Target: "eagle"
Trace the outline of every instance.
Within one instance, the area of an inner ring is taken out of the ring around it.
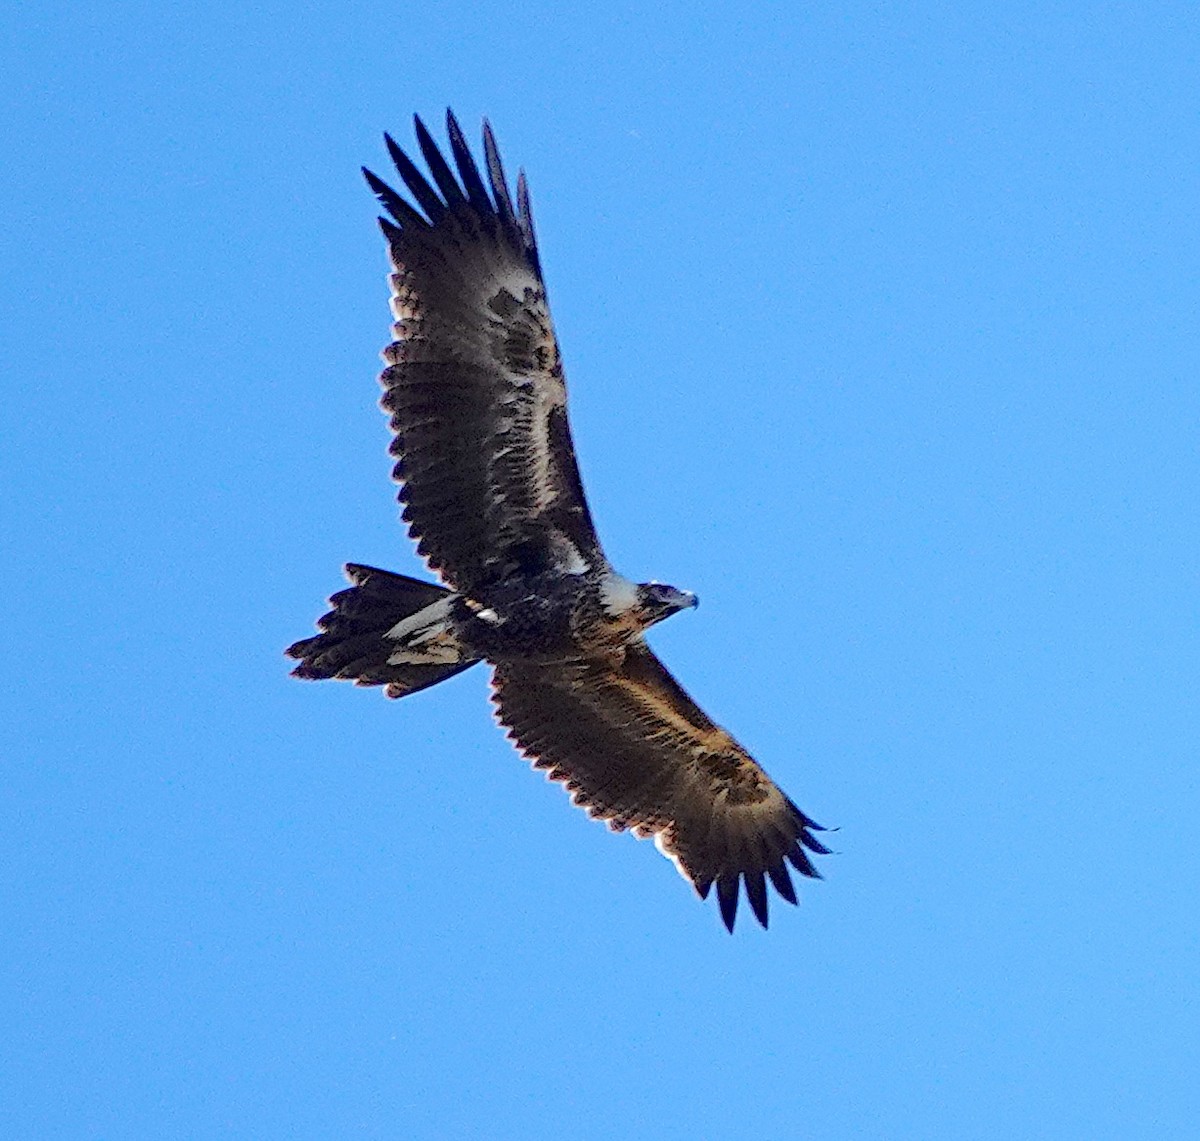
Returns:
[[[809,856],[830,852],[813,834],[824,830],[800,810],[735,739],[702,711],[647,645],[646,630],[698,601],[693,593],[657,582],[635,583],[612,568],[597,536],[578,470],[568,419],[564,370],[549,310],[525,175],[520,171],[514,200],[489,122],[482,130],[486,182],[452,111],[445,119],[454,170],[418,115],[413,121],[428,175],[386,134],[385,144],[409,198],[363,167],[364,177],[389,216],[378,219],[389,249],[393,340],[383,352],[382,407],[390,417],[395,478],[409,533],[439,584],[352,562],[344,568],[351,587],[333,595],[316,634],[288,647],[296,678],[350,680],[400,699],[485,661],[490,668],[495,716],[521,754],[569,792],[573,802],[613,830],[653,839],[704,900],[714,885],[724,926],[733,932],[741,887],[760,925],[768,926],[768,878],[783,900],[798,902],[788,865],[806,877],[820,878]]]

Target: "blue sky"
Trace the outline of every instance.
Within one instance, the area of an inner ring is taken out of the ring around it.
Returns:
[[[922,1139],[1193,1137],[1198,1114],[1198,529],[1198,16],[1187,4],[908,5],[844,2],[803,5],[489,5],[23,6],[0,49],[0,99],[10,140],[0,193],[5,395],[1,409],[7,664],[0,700],[4,825],[0,835],[0,1134],[16,1138],[796,1137]],[[609,553],[624,571],[696,589],[705,604],[655,631],[654,646],[711,714],[734,731],[811,816],[841,830],[797,911],[778,906],[768,934],[744,922],[732,939],[651,846],[605,833],[518,759],[490,719],[484,674],[473,672],[408,701],[288,679],[282,647],[308,633],[348,559],[419,572],[397,519],[375,377],[387,327],[384,251],[358,165],[383,166],[382,130],[410,142],[413,110],[436,122],[451,103],[471,133],[489,115],[510,169],[528,169],[586,486]]]

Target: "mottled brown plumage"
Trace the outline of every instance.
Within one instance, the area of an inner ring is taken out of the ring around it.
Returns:
[[[552,779],[562,782],[575,804],[616,831],[631,829],[640,837],[652,836],[704,898],[717,882],[723,917],[731,929],[736,911],[738,877],[743,876],[756,918],[766,927],[767,911],[763,875],[768,874],[786,900],[796,902],[786,860],[807,876],[817,875],[804,850],[827,851],[812,835],[814,824],[784,795],[742,747],[702,712],[643,641],[634,641],[619,662],[594,659],[549,667],[512,661],[498,664],[492,680],[499,718],[520,750]]]
[[[468,197],[452,176],[422,124],[417,136],[445,203],[389,137],[389,148],[405,182],[434,224],[422,223],[380,179],[367,175],[384,205],[393,210],[402,228],[384,224],[394,271],[391,277],[394,342],[384,351],[383,407],[391,416],[395,478],[402,483],[403,517],[425,560],[450,585],[469,593],[481,583],[545,561],[563,536],[587,560],[603,559],[582,489],[566,416],[566,390],[560,355],[549,312],[523,176],[514,213],[489,127],[484,134],[496,205],[489,198],[455,120],[449,116],[450,136]]]
[[[491,129],[484,123],[485,182],[451,113],[447,124],[456,175],[418,118],[415,133],[430,174],[427,178],[389,136],[386,144],[412,202],[367,171],[366,179],[394,220],[380,219],[390,252],[394,341],[384,351],[383,406],[390,416],[403,516],[421,553],[445,587],[357,565],[346,568],[353,586],[335,595],[318,633],[289,647],[299,678],[344,678],[403,697],[485,659],[492,667],[496,714],[523,755],[567,789],[575,803],[616,830],[653,838],[704,898],[715,883],[723,922],[732,930],[742,885],[758,922],[767,926],[767,878],[786,901],[797,902],[787,863],[807,877],[818,875],[806,852],[828,852],[812,835],[819,828],[788,799],[747,752],[695,704],[646,645],[645,629],[695,602],[694,596],[667,586],[631,583],[613,570],[598,541],[582,488],[567,420],[565,377],[546,297],[524,175],[512,201]]]

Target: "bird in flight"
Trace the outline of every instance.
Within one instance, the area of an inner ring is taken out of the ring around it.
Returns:
[[[808,855],[829,853],[813,834],[822,830],[789,799],[738,742],[700,709],[646,644],[647,628],[698,603],[693,593],[657,582],[635,583],[614,570],[603,551],[585,498],[568,424],[564,371],[549,311],[524,173],[518,177],[514,202],[491,128],[483,122],[484,180],[453,113],[446,112],[453,169],[418,116],[414,128],[428,177],[388,135],[385,144],[409,195],[407,199],[365,168],[364,176],[390,217],[379,219],[390,253],[394,341],[383,351],[382,407],[390,416],[395,478],[409,533],[440,585],[353,563],[344,568],[352,586],[333,595],[316,635],[289,646],[297,678],[351,680],[399,699],[485,661],[489,665],[497,719],[522,755],[567,789],[574,803],[613,829],[653,839],[704,899],[715,884],[722,922],[733,931],[741,886],[761,926],[768,923],[767,879],[790,904],[798,898],[787,865],[807,877],[819,877]]]

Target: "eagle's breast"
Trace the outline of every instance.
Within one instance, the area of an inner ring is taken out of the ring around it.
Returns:
[[[458,617],[461,636],[481,655],[494,662],[516,659],[558,661],[576,656],[578,649],[575,634],[575,619],[587,587],[582,576],[552,573],[529,576],[515,576],[491,584],[478,600],[464,600]]]

